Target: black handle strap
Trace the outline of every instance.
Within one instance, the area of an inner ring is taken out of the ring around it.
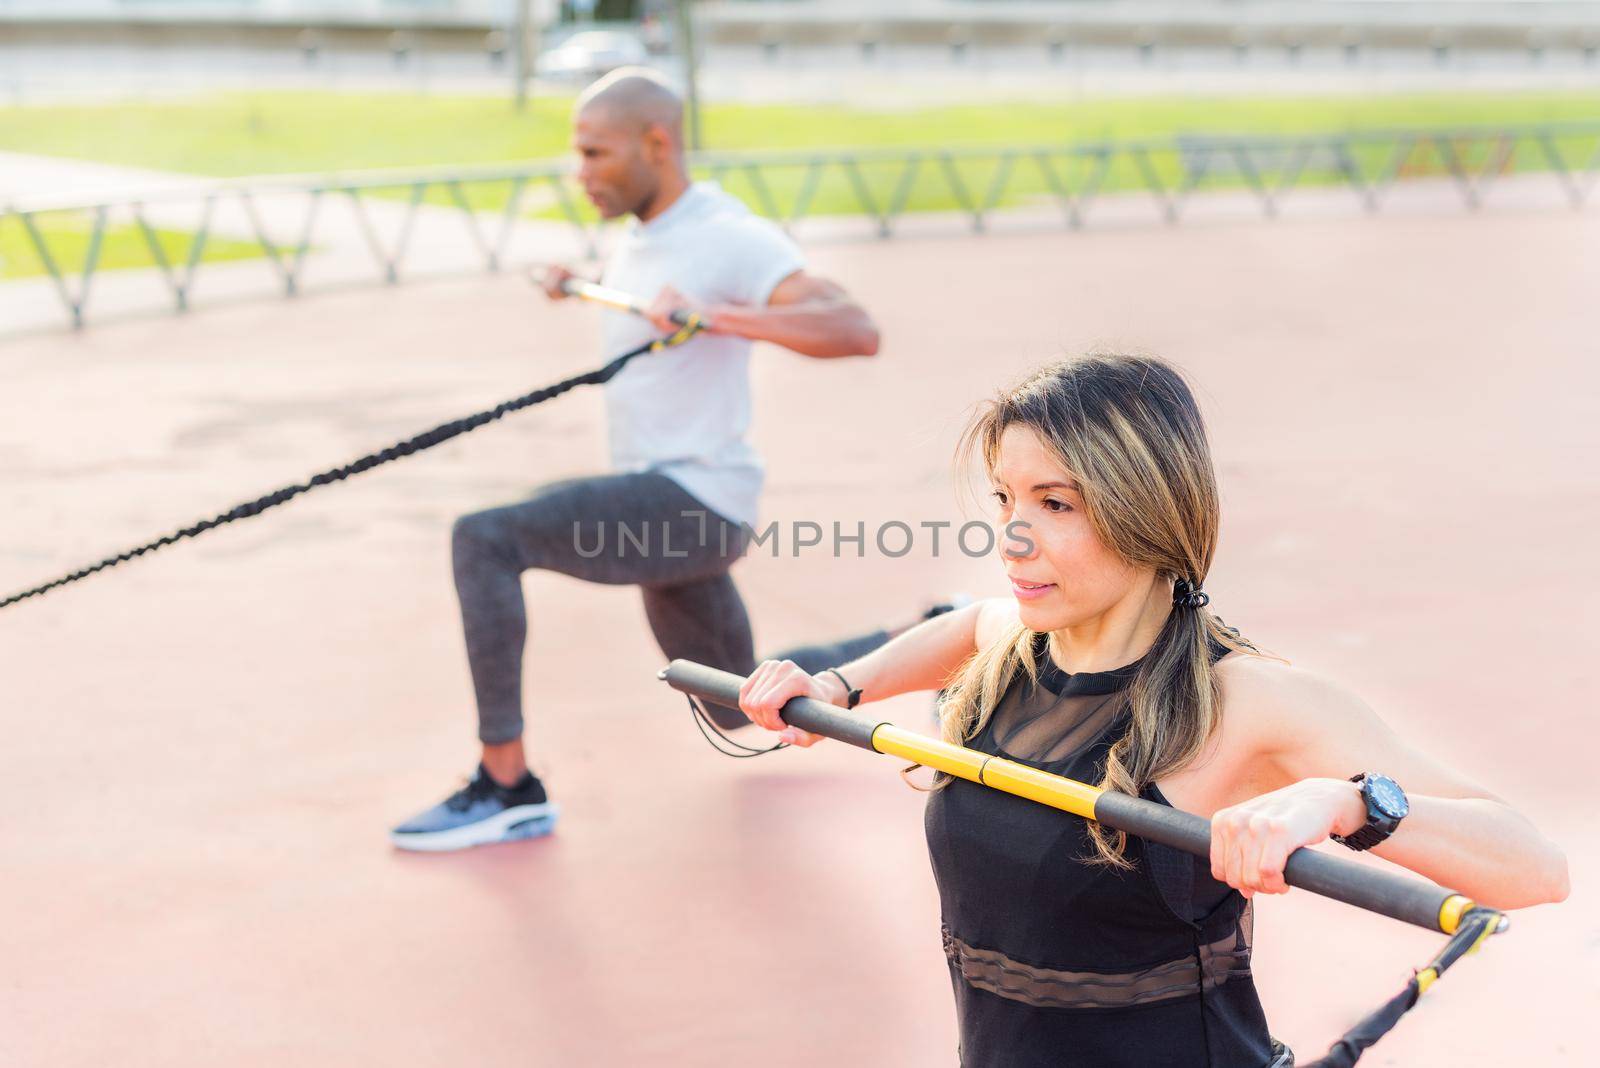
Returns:
[[[685,342],[703,327],[693,316],[677,333],[650,341],[612,359],[603,367],[565,379],[482,411],[449,422],[338,467],[317,474],[302,483],[290,485],[132,549],[126,550],[37,586],[0,599],[0,610],[42,594],[228,523],[259,515],[318,487],[345,480],[379,466],[434,447],[516,412],[548,401],[580,386],[608,383],[632,358]]]
[[[852,710],[861,702],[863,693],[861,689],[853,687],[837,668],[824,668],[822,674],[831,674],[836,677],[846,690],[846,708]]]

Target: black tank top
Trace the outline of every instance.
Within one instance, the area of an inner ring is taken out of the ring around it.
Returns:
[[[943,937],[955,994],[963,1065],[968,1068],[1093,1065],[1097,1068],[1260,1068],[1272,1059],[1272,1042],[1249,970],[1251,912],[1241,895],[1211,878],[1207,861],[1130,837],[1125,853],[1132,871],[1089,862],[1096,855],[1083,820],[964,780],[952,780],[930,795],[925,814],[926,835],[941,902]],[[1041,669],[1037,687],[1024,674],[1012,685],[970,747],[1082,781],[1099,783],[1109,746],[1127,730],[1126,689],[1139,664],[1104,672],[1067,674],[1054,665],[1041,634],[1034,646]],[[1167,804],[1153,784],[1145,798]]]

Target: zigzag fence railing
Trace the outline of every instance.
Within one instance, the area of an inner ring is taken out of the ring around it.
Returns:
[[[724,181],[761,213],[788,227],[818,215],[865,215],[880,237],[890,237],[906,215],[930,211],[957,212],[981,233],[998,211],[1053,203],[1066,227],[1085,227],[1093,206],[1114,194],[1150,198],[1161,220],[1178,223],[1196,192],[1230,190],[1247,194],[1266,217],[1274,217],[1296,189],[1345,187],[1360,210],[1377,213],[1395,188],[1420,177],[1446,181],[1459,193],[1464,209],[1478,210],[1505,177],[1537,173],[1549,177],[1559,201],[1581,210],[1600,178],[1600,122],[1433,130],[1403,129],[1309,136],[1206,136],[999,148],[898,148],[701,153],[692,160],[694,172]],[[582,208],[566,162],[550,161],[525,165],[377,172],[329,176],[283,176],[175,184],[90,197],[32,197],[0,207],[0,226],[19,226],[74,327],[83,325],[106,237],[114,230],[147,252],[177,312],[188,310],[220,209],[233,211],[245,248],[270,264],[286,297],[301,292],[305,263],[316,243],[319,214],[330,201],[346,201],[374,269],[371,282],[399,283],[417,221],[423,211],[454,213],[474,262],[490,273],[508,266],[508,246],[520,223],[536,218],[566,223],[589,256],[596,251],[596,221]],[[50,220],[74,219],[73,244],[83,248],[81,263],[68,264]],[[186,205],[195,228],[163,232],[160,216]],[[260,205],[269,199],[291,209],[269,225]]]

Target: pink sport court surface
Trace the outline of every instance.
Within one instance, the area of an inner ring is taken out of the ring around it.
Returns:
[[[473,721],[447,557],[452,517],[604,463],[601,395],[586,389],[429,452],[0,614],[0,903],[0,1066],[953,1065],[956,1036],[920,808],[892,761],[834,744],[742,762],[716,756],[695,731],[682,699],[653,678],[660,663],[634,592],[530,574],[529,748],[565,811],[556,836],[451,855],[401,855],[387,845],[386,828],[449,790],[474,761]],[[1349,682],[1398,728],[1516,804],[1568,850],[1575,891],[1568,903],[1515,915],[1513,929],[1449,973],[1364,1065],[1600,1064],[1600,944],[1594,671],[1600,583],[1592,532],[1600,525],[1600,214],[1504,210],[1334,218],[812,244],[812,267],[843,282],[878,318],[886,342],[879,358],[829,363],[758,349],[756,441],[768,459],[767,520],[876,527],[978,517],[955,489],[950,453],[971,404],[1041,360],[1094,347],[1160,353],[1187,370],[1208,413],[1224,494],[1223,548],[1208,586],[1218,613],[1268,649]],[[518,279],[498,276],[244,304],[0,343],[0,471],[7,494],[0,585],[9,593],[430,426],[598,364],[596,310],[547,304]],[[1307,1060],[1401,984],[1443,939],[1294,892],[1259,904],[1254,967],[1274,1031]],[[903,559],[875,552],[762,550],[735,569],[764,649],[896,622],[952,590],[1003,594],[998,566],[922,539]],[[898,699],[888,717],[932,731],[930,697]]]

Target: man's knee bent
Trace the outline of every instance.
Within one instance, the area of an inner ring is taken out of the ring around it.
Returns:
[[[490,560],[503,561],[510,558],[509,547],[504,526],[493,510],[464,515],[457,518],[452,527],[452,557],[458,565],[464,561]]]

